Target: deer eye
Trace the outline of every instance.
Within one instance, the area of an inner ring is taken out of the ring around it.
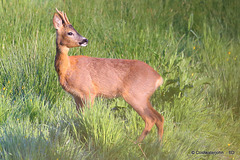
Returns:
[[[71,36],[72,35],[74,34],[71,32],[66,33]]]

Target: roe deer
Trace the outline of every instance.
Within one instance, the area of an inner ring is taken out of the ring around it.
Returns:
[[[100,96],[107,98],[112,98],[120,96],[123,97],[126,102],[132,106],[134,110],[138,113],[145,122],[145,127],[142,133],[138,139],[140,143],[150,131],[154,124],[157,126],[158,130],[159,140],[162,140],[164,117],[153,108],[150,102],[150,98],[155,91],[163,82],[163,78],[151,67],[147,64],[141,61],[135,60],[117,59],[97,58],[79,55],[77,56],[68,56],[69,48],[83,46],[87,46],[88,40],[80,35],[73,27],[69,21],[65,13],[61,12],[56,9],[57,13],[54,14],[53,23],[56,30],[56,45],[55,68],[61,85],[63,89],[72,95],[76,103],[77,112],[81,109],[88,103],[93,104],[95,97]]]

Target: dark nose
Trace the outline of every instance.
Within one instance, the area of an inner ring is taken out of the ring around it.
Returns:
[[[88,43],[88,39],[83,39],[83,42],[81,43]]]
[[[84,38],[84,40],[83,38],[81,42],[79,42],[79,45],[86,44],[88,44],[88,39]]]
[[[88,45],[88,38],[87,40],[84,36],[81,42],[79,42],[80,47],[81,46],[83,46],[83,47]]]

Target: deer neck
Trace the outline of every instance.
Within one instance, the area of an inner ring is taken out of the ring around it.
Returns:
[[[56,50],[55,63],[55,69],[58,74],[59,80],[61,84],[64,83],[65,79],[65,77],[70,66],[70,63],[68,55],[69,48],[68,48],[65,46],[64,46],[57,44]]]

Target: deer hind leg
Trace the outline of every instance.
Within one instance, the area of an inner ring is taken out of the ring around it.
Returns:
[[[145,109],[142,115],[140,112],[139,114],[143,119],[145,122],[145,127],[142,133],[139,137],[137,141],[140,142],[143,140],[150,131],[156,122],[157,119],[156,119],[154,115],[151,111],[152,110],[146,109]]]
[[[142,133],[139,137],[137,141],[140,142],[143,140],[150,131],[154,125],[158,120],[158,119],[155,113],[149,108],[148,103],[148,99],[141,99],[144,97],[138,98],[136,96],[132,96],[126,95],[128,96],[123,96],[123,97],[127,103],[129,103],[133,108],[141,117],[145,122],[145,127]]]
[[[156,123],[155,123],[157,127],[158,131],[159,141],[163,140],[162,139],[163,133],[163,131],[164,117],[153,108],[149,100],[148,102],[148,106],[152,111],[155,115],[156,119]]]

